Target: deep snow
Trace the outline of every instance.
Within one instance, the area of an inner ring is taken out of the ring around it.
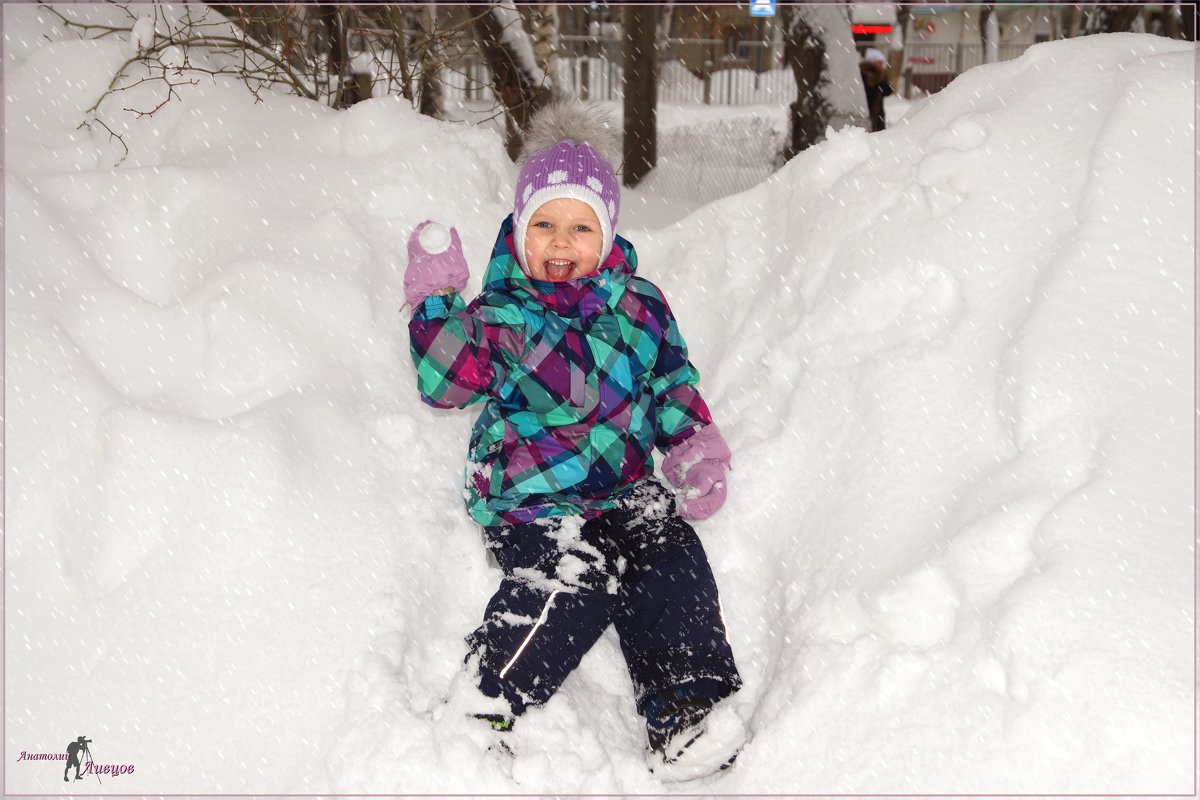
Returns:
[[[642,740],[615,637],[607,633],[556,698],[517,727],[510,765],[486,752],[488,735],[463,719],[462,645],[498,580],[458,496],[471,412],[440,413],[417,402],[400,308],[405,239],[427,216],[458,226],[477,282],[515,177],[494,133],[422,118],[393,99],[372,100],[341,113],[273,94],[257,106],[238,83],[202,82],[148,120],[108,111],[131,145],[128,159],[104,131],[75,128],[128,51],[121,41],[72,42],[44,10],[6,6],[5,790],[61,792],[59,765],[16,760],[20,752],[56,752],[81,732],[93,739],[97,762],[137,765],[134,774],[79,785],[105,792],[869,792],[1186,793],[1194,790],[1194,65],[1192,46],[1143,35],[1098,36],[1037,46],[1017,61],[971,70],[882,135],[848,128],[794,160],[767,182],[657,229],[627,215],[620,226],[679,316],[707,397],[735,452],[729,503],[698,529],[709,550],[746,687],[732,702],[753,736],[734,769],[710,782],[664,787],[642,765]]]

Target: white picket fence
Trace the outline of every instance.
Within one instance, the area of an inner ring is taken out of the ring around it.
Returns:
[[[985,50],[981,44],[935,44],[915,42],[909,44],[906,54],[914,73],[951,73],[956,75],[974,67],[985,63]],[[1032,45],[1024,44],[1008,44],[998,46],[998,61],[1008,61],[1019,57]]]
[[[698,77],[677,60],[666,60],[660,71],[658,98],[660,103],[722,105],[788,104],[795,99],[796,87],[792,71],[781,64],[761,73],[746,67],[747,58],[730,59],[727,55],[724,60],[732,63],[727,67],[718,66],[705,77]],[[619,52],[609,44],[596,49],[599,55],[561,56],[555,60],[555,85],[561,91],[581,99],[620,102],[623,98],[623,67]],[[911,43],[906,53],[913,76],[941,76],[938,88],[961,72],[984,63],[984,49],[978,44],[937,44]],[[472,61],[443,75],[445,90],[449,99],[481,100],[490,98],[488,68],[480,61]],[[1000,62],[1018,58],[1030,45],[1001,45],[998,54]]]

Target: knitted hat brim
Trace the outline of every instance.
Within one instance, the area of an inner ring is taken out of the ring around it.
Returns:
[[[603,263],[604,259],[611,250],[614,242],[614,232],[609,221],[609,214],[600,195],[583,186],[565,183],[542,188],[532,193],[524,207],[524,213],[519,217],[514,219],[514,242],[516,251],[515,255],[524,272],[529,275],[529,266],[525,260],[525,245],[527,228],[532,217],[541,206],[550,201],[557,199],[573,199],[587,204],[592,210],[600,225],[603,241],[599,256],[599,263]]]

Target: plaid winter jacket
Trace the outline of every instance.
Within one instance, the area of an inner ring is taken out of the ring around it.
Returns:
[[[574,514],[593,517],[613,507],[635,482],[653,473],[653,447],[665,450],[711,422],[710,411],[695,388],[700,375],[688,361],[686,346],[661,291],[636,274],[636,255],[631,244],[618,235],[610,255],[595,274],[574,281],[554,283],[527,278],[513,255],[512,216],[502,226],[484,277],[483,292],[467,306],[457,293],[425,298],[409,322],[410,348],[423,401],[445,409],[485,402],[470,441],[466,478],[467,509],[483,526],[519,523],[547,516]]]

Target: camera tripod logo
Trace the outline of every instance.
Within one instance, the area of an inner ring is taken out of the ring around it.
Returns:
[[[66,749],[68,759],[63,780],[69,782],[68,774],[71,768],[75,767],[75,780],[83,780],[80,772],[82,764],[89,764],[89,773],[94,763],[89,745],[93,741],[80,735],[76,740],[70,743]]]
[[[95,763],[90,745],[92,740],[80,735],[76,740],[69,743],[64,751],[44,752],[22,750],[16,761],[42,762],[49,761],[66,763],[63,775],[64,782],[70,782],[70,770],[74,768],[76,781],[84,780],[87,775],[95,775],[99,783],[103,784],[102,776],[113,776],[132,775],[135,771],[135,766],[131,763],[121,763],[99,764]]]

